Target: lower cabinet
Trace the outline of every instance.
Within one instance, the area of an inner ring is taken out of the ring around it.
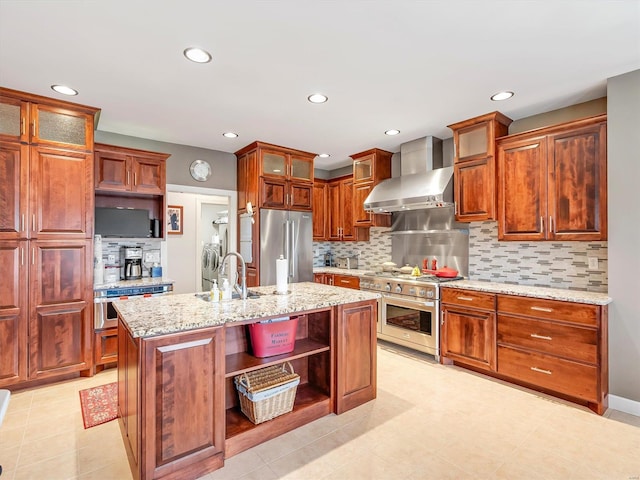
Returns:
[[[498,295],[497,309],[498,313],[498,373],[515,379],[526,384],[581,400],[597,413],[603,414],[607,406],[608,384],[607,307],[559,301],[502,295]]]
[[[607,407],[608,385],[608,306],[480,292],[444,287],[442,291],[442,361],[470,367],[500,378],[586,405],[598,414],[603,414]]]
[[[496,349],[495,345],[496,331],[495,294],[477,292],[447,288],[442,288],[441,336],[441,353],[445,359],[484,370],[496,371]]]
[[[146,339],[134,339],[124,324],[119,320],[118,335],[119,348],[118,365],[118,399],[119,421],[134,479],[172,479],[197,478],[223,465],[224,443],[224,327],[208,328],[177,334]]]
[[[350,275],[336,274],[326,273],[314,273],[314,283],[320,283],[330,285],[338,286],[360,290],[360,282],[359,277],[354,276]]]
[[[117,334],[117,327],[100,330],[96,330],[94,334],[94,366],[99,367],[107,364],[116,362],[117,360],[118,347]]]
[[[118,325],[118,410],[120,426],[134,479],[194,479],[223,466],[225,459],[331,413],[340,414],[376,398],[376,332],[377,302],[373,300],[298,314],[295,349],[289,353],[264,358],[254,357],[246,324],[235,324],[143,339],[134,337],[120,318]],[[234,381],[235,376],[288,361],[300,378],[292,411],[255,425],[241,411]]]

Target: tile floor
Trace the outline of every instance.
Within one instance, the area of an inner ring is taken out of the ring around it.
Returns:
[[[361,479],[510,479],[605,479],[640,480],[640,418],[610,409],[603,418],[583,408],[457,368],[440,366],[429,357],[381,342],[378,349],[378,399],[340,416],[331,415],[228,459],[224,468],[205,476],[201,480],[244,479],[324,479],[328,480]],[[0,462],[4,469],[2,480],[53,480],[62,479],[129,480],[131,476],[117,422],[111,422],[85,430],[82,422],[78,390],[117,380],[114,368],[94,376],[14,393],[0,433]]]

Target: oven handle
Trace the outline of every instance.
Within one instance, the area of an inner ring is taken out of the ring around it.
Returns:
[[[426,301],[418,301],[407,299],[401,298],[387,294],[382,294],[382,298],[385,304],[394,305],[407,308],[412,308],[420,310],[434,310],[436,306],[436,302],[432,300]]]

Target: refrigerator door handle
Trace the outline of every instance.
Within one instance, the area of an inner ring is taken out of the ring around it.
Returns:
[[[289,224],[289,220],[285,220],[283,224],[284,230],[284,239],[283,237],[284,244],[283,249],[284,255],[288,260],[290,257],[289,253],[290,245],[290,237],[289,232],[290,228]]]
[[[290,228],[290,233],[291,239],[290,237],[291,254],[289,258],[289,273],[290,281],[294,281],[295,265],[296,254],[295,233],[295,220],[290,220],[291,225]]]

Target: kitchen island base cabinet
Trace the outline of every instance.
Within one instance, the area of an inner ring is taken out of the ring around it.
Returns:
[[[144,339],[134,339],[120,319],[118,335],[121,354],[118,359],[118,400],[119,420],[134,479],[176,479],[197,478],[223,465],[224,440],[224,328],[220,327],[202,329],[183,333]]]
[[[340,414],[376,398],[376,334],[377,300],[368,300],[342,305],[295,313],[298,317],[295,346],[293,352],[262,358],[253,356],[247,325],[250,321],[145,338],[133,338],[123,318],[118,319],[118,418],[130,465],[135,479],[194,479],[224,466],[224,460],[259,444],[332,413]],[[300,378],[292,411],[256,425],[241,412],[234,378],[238,375],[289,361]]]

